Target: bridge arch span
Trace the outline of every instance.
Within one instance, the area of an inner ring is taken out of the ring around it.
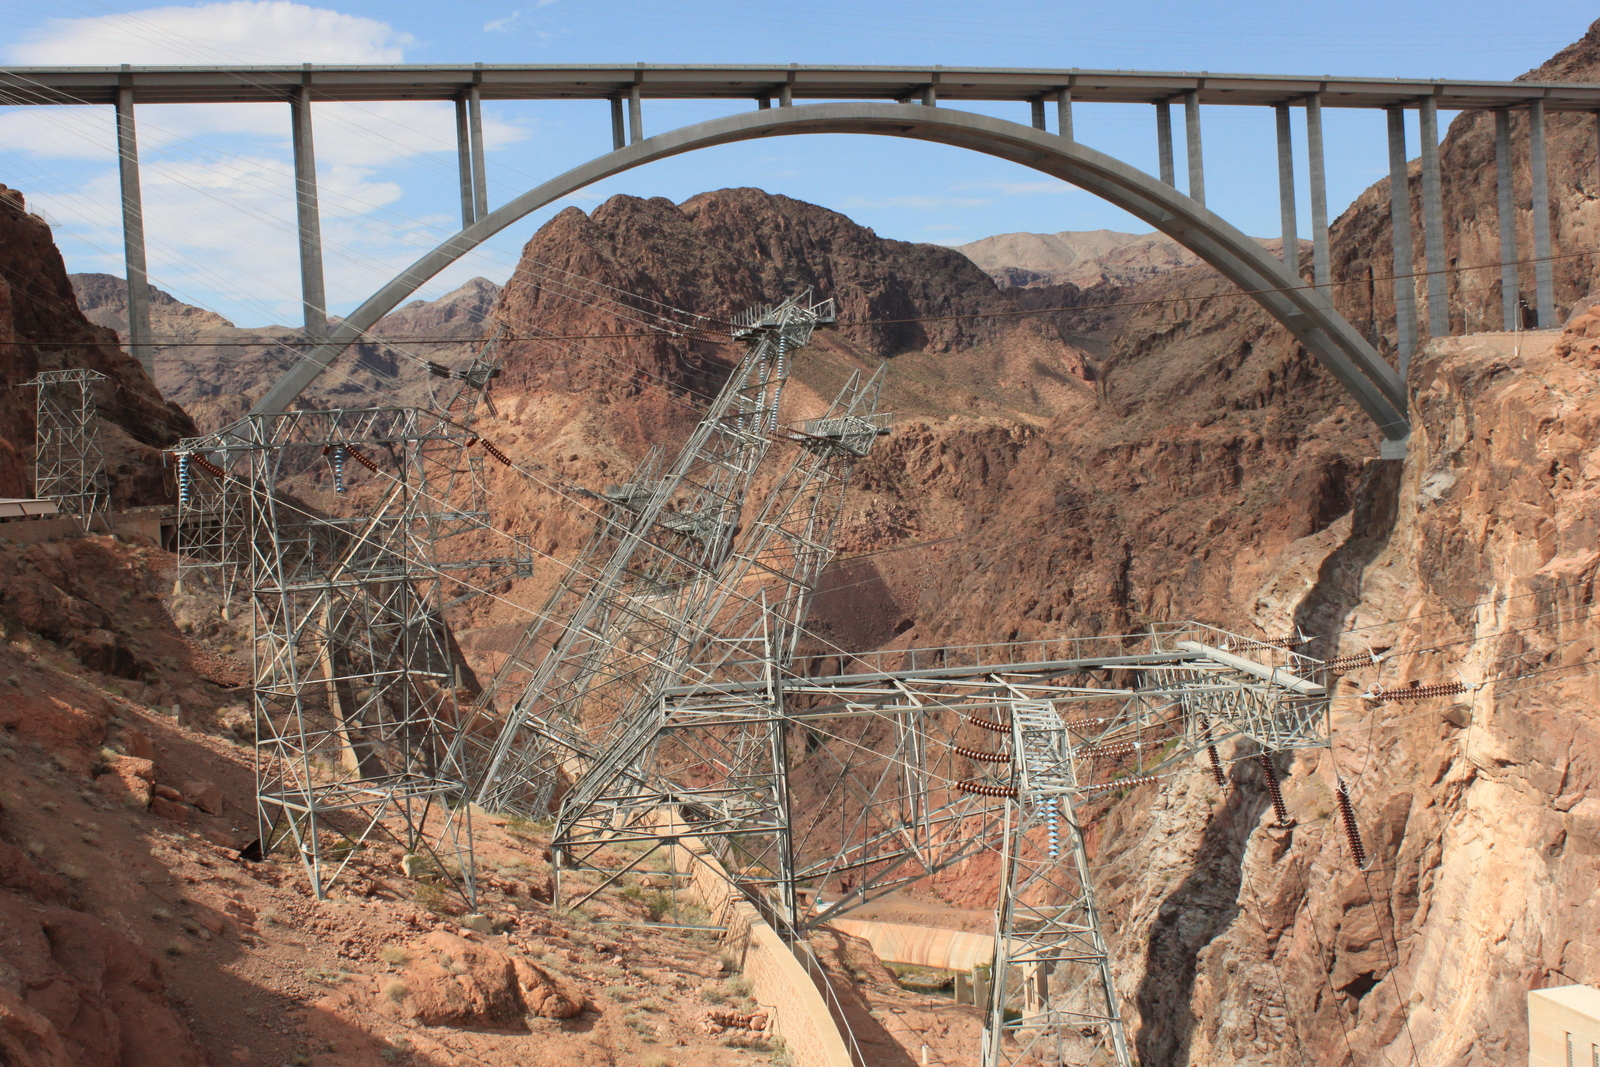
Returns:
[[[773,136],[846,133],[904,137],[968,149],[1028,167],[1093,193],[1173,238],[1246,292],[1285,327],[1334,376],[1389,440],[1402,441],[1409,431],[1404,383],[1367,341],[1334,309],[1326,297],[1231,224],[1167,184],[1106,154],[1032,127],[954,109],[885,103],[826,103],[759,110],[700,123],[645,139],[585,163],[522,194],[441,243],[377,291],[291,369],[254,407],[252,414],[281,412],[345,349],[436,274],[491,237],[540,208],[600,180],[652,162],[704,148]]]

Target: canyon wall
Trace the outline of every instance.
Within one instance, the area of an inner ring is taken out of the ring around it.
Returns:
[[[32,497],[36,389],[19,387],[41,371],[84,367],[108,376],[94,388],[97,406],[104,419],[103,436],[114,505],[120,507],[168,502],[173,491],[164,475],[159,450],[195,430],[186,413],[163,398],[141,366],[118,347],[115,333],[88,322],[78,305],[47,223],[27,211],[22,193],[0,185],[0,381],[0,496]]]

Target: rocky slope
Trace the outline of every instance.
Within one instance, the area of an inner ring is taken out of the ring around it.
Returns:
[[[174,490],[166,480],[158,450],[194,430],[186,413],[165,401],[142,368],[118,348],[115,334],[88,321],[76,303],[62,260],[45,222],[27,212],[23,193],[0,185],[0,356],[0,496],[33,496],[32,463],[35,439],[35,389],[17,387],[43,370],[86,368],[105,374],[108,380],[94,387],[97,406],[104,419],[102,434],[114,504],[119,507],[168,502]]]

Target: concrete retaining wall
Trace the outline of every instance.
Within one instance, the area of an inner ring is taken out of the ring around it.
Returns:
[[[118,536],[143,538],[163,547],[170,547],[170,536],[164,536],[164,530],[169,530],[176,524],[176,509],[169,506],[153,506],[108,513],[114,531]],[[22,543],[36,543],[58,539],[84,536],[83,529],[76,517],[64,516],[0,521],[0,537]],[[105,534],[104,524],[96,519],[94,534]]]
[[[885,962],[945,969],[955,971],[969,971],[992,962],[994,950],[994,936],[909,924],[847,919],[836,919],[827,924],[841,932],[867,941],[879,959]]]
[[[726,927],[724,949],[750,983],[754,998],[771,1013],[770,1030],[782,1037],[794,1067],[854,1067],[855,1063],[819,985],[797,955],[732,885],[721,866],[698,839],[682,836],[673,850],[675,869],[691,872],[688,890],[712,912],[715,922]]]

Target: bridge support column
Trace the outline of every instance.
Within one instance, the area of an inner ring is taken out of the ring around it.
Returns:
[[[1328,228],[1325,161],[1324,154],[1320,94],[1308,94],[1305,100],[1313,248],[1313,276],[1315,284],[1322,290],[1325,296],[1330,296],[1331,268]]]
[[[473,192],[473,171],[470,126],[466,96],[462,95],[455,99],[456,134],[462,221],[463,229],[477,221],[476,204]]]
[[[792,87],[788,83],[780,87],[779,94],[779,103],[780,107],[789,107],[793,106],[792,93]]]
[[[118,90],[115,107],[121,190],[129,326],[125,340],[130,353],[153,379],[154,372],[150,341],[149,292],[140,178],[131,76],[124,74]]]
[[[929,84],[923,88],[921,103],[925,106],[933,107],[937,105],[937,89],[935,85]]]
[[[623,102],[621,96],[615,96],[610,99],[610,113],[613,150],[619,150],[627,146]],[[762,106],[768,106],[769,102],[763,99]]]
[[[475,83],[468,92],[468,108],[471,139],[471,159],[473,170],[473,194],[475,209],[475,218],[481,219],[488,214],[488,206],[480,89]]]
[[[1393,282],[1396,307],[1396,339],[1398,354],[1398,369],[1402,379],[1406,378],[1416,345],[1417,331],[1413,246],[1411,233],[1407,154],[1405,140],[1405,115],[1403,107],[1386,108],[1391,186],[1391,217],[1393,248]]]
[[[1204,207],[1205,195],[1199,102],[1197,91],[1191,90],[1185,93],[1186,144],[1188,163],[1189,197]]]
[[[645,138],[643,129],[641,89],[639,85],[635,84],[629,89],[628,106],[630,143],[637,143]]]
[[[1503,327],[1506,331],[1513,331],[1520,327],[1519,314],[1520,292],[1513,185],[1513,169],[1510,132],[1511,116],[1509,110],[1502,109],[1494,111],[1497,178],[1497,198],[1499,233],[1499,256],[1501,263],[1501,275]]]
[[[1162,181],[1171,186],[1176,187],[1170,104],[1165,101],[1155,103],[1157,131],[1159,166],[1159,176]]]
[[[1035,129],[1046,130],[1045,110],[1043,96],[1030,101],[1030,112],[1031,124]]]
[[[1293,162],[1292,135],[1289,106],[1285,103],[1275,106],[1280,202],[1280,217],[1283,247],[1282,252],[1284,261],[1292,273],[1299,273],[1299,249]]]
[[[305,338],[309,342],[321,341],[328,333],[322,246],[309,84],[301,84],[291,102],[291,120],[297,211],[297,225]]]
[[[1074,140],[1071,88],[1062,88],[1057,94],[1057,105],[1058,135],[1065,139]],[[1597,114],[1597,129],[1600,129],[1600,114]]]
[[[1529,107],[1530,178],[1532,189],[1532,200],[1536,302],[1540,328],[1547,329],[1557,326],[1554,302],[1551,224],[1543,100],[1534,100]]]
[[[1430,97],[1420,101],[1419,122],[1422,171],[1422,202],[1424,229],[1424,247],[1427,272],[1428,314],[1429,334],[1434,338],[1448,336],[1450,332],[1448,293],[1447,259],[1442,214],[1442,195],[1436,102]]]

